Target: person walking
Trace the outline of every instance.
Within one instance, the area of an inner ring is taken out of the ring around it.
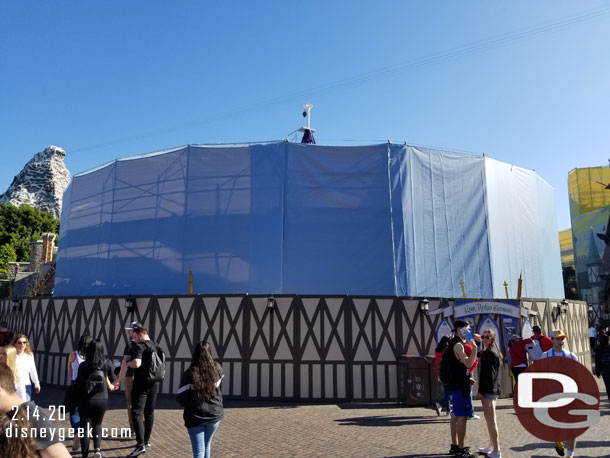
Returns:
[[[473,413],[470,378],[469,369],[473,366],[477,352],[472,350],[470,357],[466,355],[464,344],[469,343],[472,347],[476,348],[475,340],[466,341],[465,335],[470,335],[470,324],[463,320],[456,320],[454,329],[455,335],[451,340],[446,351],[449,352],[446,358],[450,368],[448,385],[453,405],[453,410],[450,422],[451,445],[449,453],[462,458],[472,458],[476,455],[471,454],[469,447],[465,447],[466,428],[467,420]]]
[[[24,385],[26,398],[27,401],[31,400],[32,392],[32,382],[34,385],[34,391],[39,394],[40,390],[40,384],[33,354],[27,336],[23,334],[19,334],[15,337],[14,344],[16,351],[16,365],[19,378]]]
[[[133,335],[136,345],[132,356],[124,356],[127,366],[134,369],[134,380],[131,394],[132,406],[132,419],[136,435],[136,447],[127,457],[135,457],[143,453],[152,446],[150,440],[154,422],[154,412],[159,386],[158,381],[150,381],[149,376],[153,352],[157,352],[156,345],[151,341],[147,328],[135,325],[133,329]]]
[[[600,334],[599,339],[599,344],[596,349],[595,354],[595,373],[598,378],[602,377],[603,379],[607,395],[610,396],[610,346],[608,336],[604,334]]]
[[[119,374],[115,383],[115,388],[117,391],[120,387],[121,381],[125,375],[124,390],[127,408],[128,420],[131,431],[134,431],[134,428],[132,416],[132,406],[131,395],[133,384],[134,369],[127,366],[127,361],[125,360],[125,356],[131,357],[134,353],[136,344],[133,338],[133,331],[134,327],[143,327],[138,321],[134,321],[127,327],[125,329],[128,335],[128,341],[123,353],[124,359],[122,360]]]
[[[76,349],[72,352],[70,354],[68,361],[68,372],[71,378],[71,385],[73,385],[77,378],[79,366],[85,361],[87,347],[93,339],[88,333],[84,333],[80,338]],[[71,426],[76,432],[80,426],[80,417],[77,406],[69,411]],[[72,446],[72,450],[76,452],[80,445],[80,441],[77,435],[75,435]]]
[[[75,392],[78,396],[78,409],[80,416],[81,426],[85,431],[84,437],[81,438],[82,458],[88,457],[91,438],[87,433],[91,428],[93,432],[94,452],[93,458],[101,458],[102,421],[108,407],[108,391],[114,391],[114,368],[112,362],[106,358],[106,350],[104,344],[98,339],[94,339],[87,345],[85,360],[78,368],[78,374],[73,386]]]
[[[440,340],[435,350],[435,370],[439,384],[441,393],[439,402],[435,402],[435,409],[439,417],[444,409],[446,415],[450,415],[451,410],[450,405],[450,393],[446,384],[440,381],[439,366],[443,353],[447,348],[448,344],[451,339],[452,335],[445,335]]]
[[[526,370],[528,366],[528,361],[527,346],[533,343],[533,338],[522,338],[517,335],[513,335],[509,340],[508,344],[510,359],[510,368],[514,378],[514,383],[518,384],[518,376]]]
[[[597,341],[598,336],[598,332],[594,324],[591,324],[591,325],[589,329],[590,349],[592,354],[596,353],[595,352]]]
[[[224,414],[222,394],[220,388],[220,384],[224,375],[221,366],[214,360],[209,342],[199,342],[194,350],[190,367],[182,375],[178,392],[178,401],[184,409],[183,418],[190,438],[194,458],[210,458],[210,444]]]
[[[553,346],[551,349],[543,353],[542,358],[557,357],[565,357],[577,361],[577,358],[575,354],[564,349],[565,340],[569,337],[560,330],[553,330],[551,333],[551,339]],[[576,439],[570,439],[572,440],[555,442],[555,448],[558,455],[562,456],[573,457],[576,445]]]
[[[483,411],[486,422],[490,440],[490,444],[486,447],[480,448],[478,453],[483,453],[489,458],[501,458],[501,453],[499,445],[499,438],[497,421],[496,416],[496,402],[498,397],[501,393],[501,367],[502,355],[496,341],[496,333],[491,329],[483,332],[481,337],[482,341],[482,349],[480,357],[479,387],[478,391],[482,398]]]

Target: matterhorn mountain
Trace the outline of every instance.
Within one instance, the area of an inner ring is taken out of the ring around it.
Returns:
[[[4,194],[0,195],[0,202],[10,203],[16,206],[26,204],[51,214],[57,218],[60,218],[63,194],[70,182],[70,173],[64,164],[65,150],[55,146],[50,146],[43,151],[36,154],[13,180],[11,184]]]

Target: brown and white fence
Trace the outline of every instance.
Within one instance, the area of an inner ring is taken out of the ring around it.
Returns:
[[[435,331],[443,315],[428,315],[420,311],[419,298],[334,296],[276,296],[270,308],[267,296],[232,295],[218,296],[137,296],[135,310],[129,311],[124,297],[63,297],[8,299],[0,301],[0,316],[8,321],[10,330],[28,335],[34,350],[40,378],[45,383],[63,385],[68,384],[67,360],[81,334],[86,331],[105,342],[109,355],[117,362],[122,356],[127,337],[124,328],[130,322],[136,320],[148,327],[152,339],[162,346],[168,357],[167,376],[162,386],[162,393],[176,392],[181,374],[188,367],[194,343],[207,339],[213,346],[226,374],[223,389],[224,396],[243,399],[274,399],[302,401],[397,400],[397,361],[400,355],[432,356],[436,345]],[[581,362],[590,368],[587,309],[586,302],[570,302],[566,314],[552,314],[559,301],[527,299],[520,303],[538,314],[530,317],[530,321],[546,330],[561,328],[570,336],[569,349],[577,354]],[[454,299],[430,299],[430,310],[454,304]]]

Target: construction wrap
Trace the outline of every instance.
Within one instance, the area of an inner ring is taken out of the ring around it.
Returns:
[[[194,145],[118,160],[75,176],[64,196],[54,294],[60,296],[188,293],[189,271],[193,280],[193,292],[203,294],[329,294],[461,297],[463,284],[468,297],[505,297],[505,280],[512,298],[516,295],[518,274],[524,275],[524,297],[563,297],[563,290],[553,189],[534,172],[487,158],[394,144],[348,147],[273,142],[229,145]]]

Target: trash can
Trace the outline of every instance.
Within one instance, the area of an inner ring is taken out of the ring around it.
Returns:
[[[430,369],[430,365],[427,357],[403,355],[398,359],[398,395],[399,403],[407,404],[405,406],[429,406],[431,402]]]
[[[442,399],[444,393],[444,389],[442,385],[438,379],[435,367],[435,357],[427,357],[428,362],[430,367],[430,394],[430,404],[432,405]]]

